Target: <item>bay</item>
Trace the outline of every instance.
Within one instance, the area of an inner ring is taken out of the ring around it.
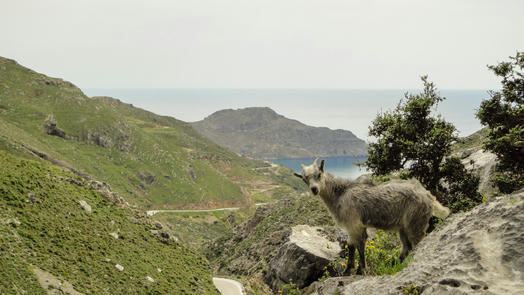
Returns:
[[[325,157],[319,159],[319,165],[321,160],[325,160],[325,171],[337,177],[345,178],[354,179],[363,174],[368,173],[365,169],[357,166],[355,164],[365,161],[366,157]],[[286,158],[282,159],[271,160],[274,163],[279,164],[286,167],[291,169],[295,172],[300,174],[302,169],[300,164],[309,165],[313,162],[315,158]]]

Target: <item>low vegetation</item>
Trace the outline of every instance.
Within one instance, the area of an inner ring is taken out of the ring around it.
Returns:
[[[0,151],[0,161],[2,165],[0,172],[0,213],[0,289],[7,294],[46,294],[46,290],[42,289],[33,270],[36,266],[72,284],[77,291],[87,294],[136,294],[140,293],[217,294],[211,279],[208,263],[203,257],[171,239],[163,240],[152,232],[155,228],[142,215],[117,206],[92,189],[83,178],[49,164],[25,159]],[[84,202],[89,206],[89,210],[81,206]],[[122,266],[122,270],[117,269],[117,265]]]

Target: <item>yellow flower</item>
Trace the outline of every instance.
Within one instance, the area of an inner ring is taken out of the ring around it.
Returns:
[[[278,293],[281,294],[282,294],[282,290],[278,290]]]
[[[340,264],[342,265],[340,266],[345,267],[345,264],[343,263]]]
[[[345,246],[346,250],[348,248],[348,244],[346,244]]]
[[[370,244],[374,244],[375,243],[372,239],[370,242]]]

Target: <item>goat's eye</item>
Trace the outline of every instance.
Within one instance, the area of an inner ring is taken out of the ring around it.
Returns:
[[[321,175],[321,173],[318,173],[316,176],[317,179],[320,179]]]

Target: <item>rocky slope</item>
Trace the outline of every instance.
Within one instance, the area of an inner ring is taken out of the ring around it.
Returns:
[[[316,294],[449,294],[524,294],[524,224],[524,190],[510,195],[491,199],[468,212],[452,215],[440,226],[425,238],[415,249],[412,262],[405,269],[393,276],[334,278],[311,287],[307,293]]]
[[[265,192],[270,198],[276,189],[280,193],[292,191],[300,185],[285,168],[272,169],[262,162],[243,158],[219,146],[198,134],[189,124],[170,117],[160,116],[107,97],[86,97],[81,90],[69,82],[37,73],[20,65],[14,61],[0,57],[0,148],[13,153],[25,149],[51,162],[107,183],[125,199],[140,206],[164,209],[187,208],[208,208],[246,206],[252,204],[251,194],[258,189],[254,186],[264,184],[274,188]]]
[[[345,130],[332,130],[327,128],[311,127],[278,114],[270,108],[253,107],[235,110],[224,110],[216,112],[201,121],[192,123],[193,128],[206,137],[220,145],[240,154],[254,158],[263,159],[310,157],[317,156],[358,156],[366,154],[366,145],[364,141],[356,137],[352,132]]]

